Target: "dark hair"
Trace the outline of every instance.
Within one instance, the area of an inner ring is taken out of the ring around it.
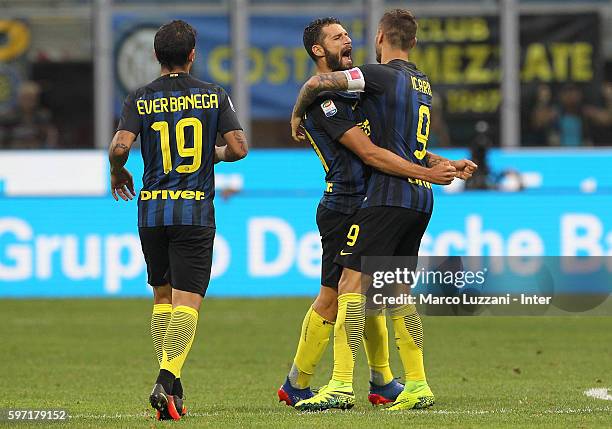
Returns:
[[[387,41],[391,46],[405,50],[409,49],[413,40],[415,39],[418,26],[414,15],[409,10],[403,9],[393,9],[384,14],[379,23],[379,30],[381,30]]]
[[[322,44],[322,29],[328,25],[337,24],[342,24],[337,18],[333,17],[327,17],[325,18],[321,18],[314,20],[304,29],[303,38],[303,43],[306,50],[312,59],[316,62],[317,58],[312,51],[312,47],[316,44]]]
[[[188,61],[189,54],[195,48],[196,31],[187,22],[180,20],[174,20],[172,22],[162,25],[156,33],[154,40],[154,48],[158,61],[163,67],[170,68],[184,66]]]

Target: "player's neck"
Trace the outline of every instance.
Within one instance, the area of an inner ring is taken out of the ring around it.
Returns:
[[[190,69],[189,67],[178,67],[168,68],[162,67],[160,72],[160,76],[163,76],[171,74],[184,73],[189,73]]]
[[[398,59],[405,61],[409,61],[409,51],[404,51],[400,49],[388,48],[383,50],[381,57],[381,64],[385,64],[393,60]]]
[[[321,65],[317,64],[316,70],[316,74],[318,75],[326,73],[330,73],[334,71],[325,65]]]

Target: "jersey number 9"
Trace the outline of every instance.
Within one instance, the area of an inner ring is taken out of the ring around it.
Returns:
[[[202,159],[202,141],[203,127],[202,123],[199,119],[192,117],[188,117],[178,121],[175,127],[175,133],[178,155],[184,158],[193,157],[193,162],[188,165],[181,165],[176,167],[177,173],[191,173],[196,171],[200,168]],[[151,128],[160,133],[160,137],[164,174],[168,174],[172,169],[172,165],[170,145],[169,125],[167,121],[159,121],[152,124]],[[193,126],[193,133],[194,143],[192,148],[185,147],[185,128]]]
[[[418,115],[418,121],[417,128],[416,132],[417,142],[422,144],[423,148],[420,150],[415,150],[414,153],[415,157],[420,160],[424,158],[427,152],[426,148],[429,135],[430,127],[430,108],[426,105],[422,104],[419,108]]]

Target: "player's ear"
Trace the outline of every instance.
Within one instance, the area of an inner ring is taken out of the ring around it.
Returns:
[[[375,40],[376,45],[381,45],[383,42],[384,38],[384,34],[382,30],[380,28],[377,32]]]
[[[312,51],[316,57],[323,57],[325,56],[325,52],[323,47],[320,45],[316,44],[312,46]]]
[[[417,38],[415,37],[416,38],[412,39],[409,45],[409,49],[413,49],[416,46],[417,42]]]
[[[188,57],[188,61],[190,62],[194,62],[195,58],[195,48],[193,48],[189,54]]]

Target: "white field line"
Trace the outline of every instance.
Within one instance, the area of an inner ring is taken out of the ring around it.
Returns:
[[[608,389],[606,388],[592,388],[585,391],[584,394],[587,396],[598,399],[612,401],[612,394],[608,393]]]
[[[517,413],[523,413],[527,410],[500,408],[502,409],[482,410],[441,410],[435,409],[427,410],[409,411],[409,413],[419,414],[460,415],[495,415]],[[152,413],[146,412],[134,414],[78,414],[69,416],[72,419],[91,419],[98,420],[115,419],[119,420],[122,419],[153,418]],[[603,412],[608,412],[612,413],[612,407],[591,407],[572,409],[566,409],[562,408],[539,411],[528,411],[529,413],[542,414],[585,414]],[[186,417],[205,417],[218,416],[222,414],[218,412],[204,413],[193,413],[189,412]],[[346,413],[353,415],[365,415],[365,411],[358,411],[354,410]],[[286,414],[283,412],[270,411],[263,413],[254,413],[257,414],[267,414],[271,415],[278,414]],[[300,413],[308,415],[316,415],[316,413]]]

